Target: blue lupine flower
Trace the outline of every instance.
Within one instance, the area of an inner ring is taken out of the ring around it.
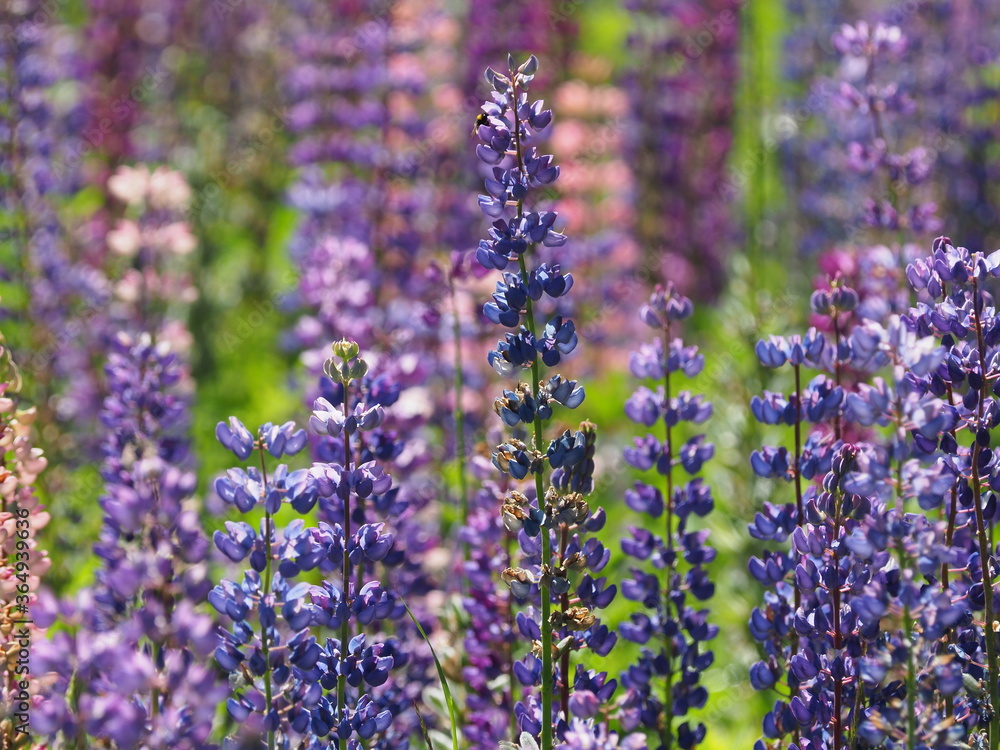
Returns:
[[[530,205],[535,189],[552,184],[560,175],[551,155],[539,153],[534,144],[553,119],[541,102],[528,102],[527,90],[538,64],[534,56],[516,70],[512,59],[508,76],[487,68],[486,79],[494,91],[477,122],[478,158],[493,167],[485,181],[485,193],[478,198],[482,212],[493,220],[488,238],[481,241],[475,257],[485,269],[504,271],[514,259],[519,272],[504,273],[483,313],[490,322],[511,329],[488,355],[488,363],[503,378],[530,369],[531,381],[506,390],[494,402],[494,410],[507,427],[535,426],[527,431],[537,443],[538,427],[553,416],[553,403],[576,409],[586,397],[582,386],[555,373],[543,379],[544,368],[557,366],[579,344],[574,322],[558,314],[534,331],[541,297],[561,298],[573,288],[573,277],[555,263],[535,264],[536,247],[562,247],[568,238],[556,230],[558,215],[552,211],[537,211]],[[515,598],[539,597],[543,623],[526,636],[542,642],[542,658],[514,662],[514,675],[526,686],[541,678],[544,711],[550,710],[555,676],[568,669],[569,652],[589,645],[596,653],[607,653],[616,640],[606,627],[599,625],[590,608],[607,607],[617,590],[585,575],[576,588],[581,606],[570,606],[571,574],[588,565],[605,565],[608,557],[603,547],[582,543],[583,533],[601,528],[605,520],[601,510],[592,514],[582,495],[592,492],[596,429],[585,421],[575,433],[567,431],[544,446],[509,438],[492,453],[492,465],[515,480],[535,479],[534,501],[515,491],[508,492],[500,510],[503,527],[517,533],[526,565],[537,566],[539,575],[521,567],[508,567],[501,576]],[[530,734],[551,732],[557,717],[539,714],[531,700],[514,705],[519,726]],[[546,492],[543,477],[546,459],[552,471],[550,488]],[[552,646],[558,642],[564,654],[553,666]],[[559,612],[550,614],[553,593],[559,597]],[[580,701],[593,704],[582,694],[594,692],[582,686]],[[568,704],[560,707],[568,715]]]
[[[622,552],[652,568],[632,567],[630,577],[622,582],[622,595],[644,607],[618,629],[622,637],[644,646],[637,661],[621,676],[625,692],[618,702],[623,726],[629,730],[642,726],[655,731],[674,733],[690,747],[705,737],[704,725],[692,729],[688,722],[676,722],[691,709],[704,705],[708,695],[699,684],[701,672],[711,664],[712,652],[699,652],[697,641],[710,639],[718,629],[708,625],[704,613],[695,612],[688,603],[688,593],[701,602],[710,598],[715,590],[704,567],[715,558],[715,550],[705,544],[708,531],[688,531],[686,523],[692,512],[702,517],[714,506],[710,491],[699,477],[674,485],[673,470],[676,463],[695,475],[714,452],[699,434],[678,445],[677,428],[704,422],[711,415],[711,405],[685,391],[672,392],[671,374],[681,371],[690,376],[700,371],[704,362],[694,347],[685,347],[679,338],[672,337],[665,357],[663,335],[676,333],[672,326],[692,315],[692,304],[669,286],[657,287],[640,313],[641,320],[662,334],[630,356],[630,368],[635,376],[657,380],[656,391],[641,385],[625,405],[626,414],[636,423],[650,427],[662,420],[666,430],[666,443],[652,435],[634,438],[634,445],[624,450],[625,461],[637,469],[669,477],[670,497],[653,484],[638,480],[625,494],[626,503],[631,510],[659,519],[669,507],[667,534],[663,537],[644,528],[631,528],[631,536],[621,541]],[[658,679],[673,685],[670,697],[664,701]],[[669,640],[666,648],[662,643],[663,635]]]

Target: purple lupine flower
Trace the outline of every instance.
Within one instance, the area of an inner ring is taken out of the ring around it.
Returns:
[[[864,8],[872,13],[861,32],[849,6],[836,2],[790,2],[792,33],[786,36],[788,79],[816,83],[802,92],[786,117],[788,133],[782,147],[783,169],[800,197],[796,224],[805,228],[803,243],[807,251],[827,251],[866,222],[859,201],[876,198],[870,218],[894,216],[882,209],[889,192],[877,162],[883,159],[894,171],[906,193],[916,177],[921,200],[899,212],[914,235],[927,235],[944,222],[967,233],[969,245],[990,246],[996,239],[986,218],[996,213],[996,194],[988,185],[996,166],[986,146],[995,135],[995,123],[974,114],[996,91],[995,83],[982,73],[996,57],[997,9],[992,3],[976,1],[956,6],[939,6],[910,14],[891,4]],[[876,289],[898,292],[901,286],[894,280],[906,264],[893,262],[888,245],[879,254],[844,245],[825,253],[827,261],[840,269],[873,308],[884,308],[892,299],[878,300]],[[876,54],[876,93],[891,92],[893,100],[882,121],[882,144],[877,144],[864,84],[855,86],[862,96],[840,97],[840,81],[868,75],[867,57]],[[858,144],[848,155],[852,167],[877,167],[857,172],[842,169],[845,146],[852,141]],[[859,102],[866,111],[846,115],[829,104]],[[829,32],[847,25],[849,42],[841,42],[839,50]],[[890,34],[899,41],[891,45],[861,41]],[[825,77],[835,53],[844,57],[833,77]],[[904,118],[893,117],[892,111],[909,98]],[[890,278],[889,282],[865,271],[862,265]],[[918,245],[909,245],[907,253],[920,254]]]
[[[536,535],[540,533],[541,511],[532,516],[525,509],[528,503],[512,490],[512,482],[503,474],[499,478],[487,459],[479,456],[473,458],[470,467],[474,477],[482,483],[472,497],[467,521],[459,536],[469,547],[468,557],[463,563],[462,575],[467,582],[462,605],[470,621],[463,640],[466,663],[462,672],[466,687],[466,702],[469,708],[462,731],[472,747],[482,750],[496,747],[500,741],[516,732],[514,720],[515,683],[524,684],[514,673],[522,664],[517,659],[514,631],[515,601],[521,578],[510,576],[510,590],[503,596],[497,588],[496,571],[512,568],[511,551],[516,539],[515,535],[527,522]],[[503,503],[508,495],[519,502],[507,502],[500,517],[496,512],[497,503]],[[498,692],[495,686],[502,680],[503,688]]]
[[[979,564],[996,508],[985,497],[995,463],[985,425],[993,412],[981,362],[990,362],[992,308],[976,300],[982,285],[997,275],[996,258],[957,248],[945,237],[936,241],[932,256],[911,265],[906,272],[923,299],[903,317],[891,316],[884,325],[870,320],[846,331],[837,320],[854,301],[838,287],[816,306],[835,317],[830,326],[839,339],[809,364],[841,377],[850,366],[853,379],[888,366],[893,379],[843,384],[847,396],[833,412],[822,413],[805,442],[800,439],[800,423],[810,418],[796,364],[796,392],[787,400],[795,406],[795,447],[780,473],[796,484],[796,505],[767,506],[749,527],[753,537],[791,543],[790,551],[770,550],[750,562],[750,574],[772,590],[750,618],[751,633],[764,644],[764,658],[751,668],[751,681],[758,690],[787,683],[792,700],[779,700],[763,722],[764,746],[791,735],[818,746],[845,746],[859,738],[867,742],[944,748],[994,734],[988,686],[978,687],[985,668],[997,658],[991,639],[976,626],[972,612],[981,611],[991,620],[993,566]],[[757,348],[762,360],[777,365],[778,339]],[[757,454],[754,469],[763,474],[774,449]],[[955,664],[937,655],[957,644],[962,660]],[[861,438],[852,444],[837,439],[848,433]],[[962,669],[972,670],[965,683],[957,676]],[[970,447],[960,445],[963,432]]]
[[[332,735],[341,741],[366,740],[390,730],[394,715],[402,711],[388,682],[390,671],[401,659],[392,640],[372,642],[362,630],[397,615],[398,602],[381,582],[362,578],[393,554],[394,538],[382,523],[353,526],[352,498],[360,511],[371,496],[390,493],[391,480],[375,462],[315,463],[309,468],[290,472],[283,463],[269,470],[266,455],[293,455],[306,447],[304,432],[289,422],[279,428],[267,423],[258,430],[252,448],[259,455],[260,468],[234,469],[217,483],[218,492],[245,513],[262,503],[265,514],[259,530],[245,523],[231,523],[214,537],[216,545],[229,559],[250,561],[241,581],[223,580],[209,594],[210,603],[233,623],[217,643],[216,660],[236,678],[228,714],[243,727],[238,736],[267,737],[269,743],[314,743]],[[368,371],[356,344],[345,341],[334,344],[334,356],[326,363],[326,372],[339,375],[345,392]],[[308,529],[300,517],[279,533],[272,516],[285,504],[304,514],[318,502],[326,521]],[[219,426],[220,441],[240,457],[245,451],[240,437],[249,431],[233,417]],[[356,429],[339,431],[351,460],[350,439],[375,430],[378,422],[357,421]],[[316,569],[327,579],[320,585],[294,579]],[[322,428],[329,422],[329,401],[321,398],[316,410],[328,418],[314,422]],[[338,631],[339,638],[318,639],[317,626]],[[341,425],[352,418],[344,403]]]
[[[626,156],[635,176],[636,210],[634,233],[640,246],[647,249],[646,264],[659,270],[655,275],[671,279],[683,293],[710,300],[720,293],[725,275],[725,259],[734,234],[728,208],[732,187],[725,173],[733,138],[734,100],[738,76],[739,4],[731,0],[713,0],[709,3],[666,0],[631,0],[625,5],[636,20],[628,41],[633,56],[626,80],[632,126]],[[706,45],[699,30],[707,27],[713,30]]]
[[[595,426],[588,422],[553,439],[543,453],[542,426],[554,416],[551,402],[577,407],[583,400],[583,389],[557,375],[543,382],[541,368],[555,366],[578,345],[573,322],[558,314],[539,327],[546,302],[543,291],[556,298],[569,290],[551,265],[536,265],[536,247],[562,247],[567,237],[556,230],[557,214],[552,211],[531,211],[531,200],[538,189],[556,179],[558,172],[550,156],[538,154],[537,143],[552,122],[551,112],[528,100],[528,88],[539,66],[534,56],[518,67],[510,57],[506,74],[487,68],[486,79],[494,91],[477,121],[478,155],[482,162],[495,166],[485,184],[487,195],[480,197],[480,208],[493,221],[489,239],[481,242],[477,258],[485,268],[502,270],[516,262],[521,273],[505,275],[494,298],[496,323],[517,331],[506,334],[487,359],[502,378],[530,369],[531,380],[498,398],[496,411],[508,426],[523,421],[534,428],[531,445],[515,437],[498,446],[493,455],[493,466],[516,481],[532,477],[534,497],[509,490],[500,510],[505,527],[517,531],[525,568],[509,563],[502,576],[515,599],[540,599],[540,622],[518,615],[518,627],[524,636],[541,642],[541,659],[530,656],[514,667],[513,674],[528,687],[540,686],[540,705],[529,698],[514,706],[519,728],[531,735],[540,734],[542,750],[552,748],[554,724],[568,721],[574,685],[569,672],[571,651],[587,646],[602,656],[614,645],[615,637],[597,618],[593,610],[608,607],[618,588],[590,575],[602,570],[608,558],[584,537],[603,526],[603,513],[592,513],[584,496],[593,490]],[[547,491],[543,477],[546,461],[553,471]],[[573,587],[570,574],[587,571]],[[614,688],[598,691],[605,703]],[[590,698],[581,695],[579,706],[591,706]]]
[[[148,334],[133,340],[122,333],[106,365],[109,390],[100,419],[107,428],[102,473],[106,487],[100,502],[105,515],[101,539],[94,549],[100,564],[95,586],[64,605],[74,626],[65,637],[44,645],[40,663],[47,665],[49,686],[32,725],[38,733],[55,741],[98,741],[154,747],[205,747],[212,730],[216,703],[225,697],[225,688],[211,668],[196,665],[208,657],[214,645],[214,623],[197,609],[210,590],[204,565],[210,547],[201,527],[192,497],[196,480],[191,470],[187,426],[188,403],[183,395],[187,367],[166,342],[155,342]],[[64,699],[72,688],[87,697],[73,706]]]
[[[645,645],[637,661],[621,676],[625,691],[617,703],[622,727],[644,738],[646,732],[658,732],[661,746],[693,747],[705,737],[705,725],[682,721],[690,709],[703,707],[709,694],[700,683],[701,673],[714,661],[713,651],[703,644],[715,637],[718,627],[705,624],[705,610],[696,608],[714,594],[714,584],[709,580],[704,566],[715,558],[715,550],[705,544],[707,531],[690,531],[691,514],[704,517],[714,507],[711,493],[701,479],[692,476],[700,471],[702,459],[711,456],[711,448],[697,435],[681,447],[678,424],[701,425],[711,414],[711,406],[685,391],[678,391],[670,376],[677,370],[670,367],[663,353],[684,346],[677,334],[677,323],[692,314],[692,303],[669,286],[658,286],[640,312],[640,318],[658,334],[660,359],[655,367],[643,369],[643,374],[652,374],[661,382],[655,393],[642,385],[624,409],[632,421],[649,428],[659,425],[665,442],[648,434],[646,443],[655,446],[655,458],[640,457],[633,449],[626,449],[626,461],[649,472],[654,467],[665,484],[663,488],[639,480],[626,494],[627,506],[654,519],[667,518],[665,535],[655,534],[641,527],[632,527],[631,538],[622,539],[622,550],[629,556],[665,572],[663,577],[638,566],[632,568],[632,577],[622,582],[622,595],[644,607],[619,627],[622,638]],[[674,473],[678,465],[694,478],[684,484]]]
[[[284,29],[290,67],[284,70],[289,107],[287,122],[294,139],[288,159],[297,172],[288,197],[301,216],[289,248],[297,273],[294,305],[303,312],[290,338],[319,384],[305,394],[312,408],[310,448],[316,461],[357,466],[340,486],[365,500],[350,508],[355,525],[392,522],[394,544],[390,554],[364,569],[378,572],[395,605],[384,632],[393,635],[396,661],[405,667],[390,676],[386,696],[394,689],[392,741],[420,731],[418,717],[406,695],[437,680],[428,650],[401,603],[404,598],[427,629],[432,631],[436,613],[422,604],[425,593],[438,587],[431,579],[424,553],[436,547],[437,535],[423,509],[438,496],[432,461],[436,458],[425,432],[430,420],[445,416],[434,404],[431,376],[437,374],[442,277],[433,257],[439,248],[429,226],[439,220],[434,205],[437,188],[428,180],[433,161],[426,150],[434,146],[427,132],[429,73],[425,65],[424,40],[434,30],[441,11],[426,6],[422,11],[344,0],[328,3],[302,0]],[[354,380],[354,389],[347,393],[337,373],[323,372],[325,342],[346,336],[361,343],[373,371]],[[319,503],[319,518],[331,524],[341,520],[343,497]],[[377,486],[377,478],[365,474],[373,460],[397,478],[391,489]],[[345,434],[353,455],[345,456]]]
[[[995,4],[977,0],[950,12],[922,16],[906,26],[911,53],[934,62],[905,71],[915,78],[914,85],[926,110],[927,130],[934,127],[937,136],[923,146],[939,152],[932,177],[937,188],[935,198],[942,217],[948,217],[947,231],[956,232],[960,229],[968,247],[997,247],[998,239],[992,219],[998,211],[998,197],[993,187],[998,164],[988,148],[997,135],[996,122],[974,116],[983,103],[997,96],[997,83],[983,72],[997,61],[998,10]]]
[[[304,215],[290,248],[297,269],[298,300],[305,313],[293,333],[307,363],[317,370],[324,357],[320,350],[328,339],[351,335],[370,353],[380,350],[394,360],[404,355],[421,360],[415,373],[401,366],[395,376],[407,385],[418,385],[428,372],[427,354],[419,344],[432,344],[438,318],[434,274],[420,253],[426,240],[415,228],[430,219],[430,192],[421,163],[414,169],[409,148],[426,140],[422,119],[393,105],[395,101],[420,103],[428,75],[417,63],[421,24],[433,25],[433,14],[400,20],[392,7],[384,9],[348,0],[327,4],[307,0],[301,1],[286,33],[295,64],[286,74],[289,107],[288,124],[296,139],[290,153],[291,164],[300,171],[288,197]],[[329,165],[350,165],[351,171],[332,181],[322,173]]]
[[[28,291],[30,311],[12,311],[28,320],[23,333],[13,326],[7,326],[8,339],[16,343],[22,335],[30,334],[32,355],[22,362],[43,422],[58,425],[62,435],[50,447],[66,454],[57,456],[56,467],[77,463],[80,458],[93,458],[97,453],[96,417],[101,405],[100,372],[92,366],[96,346],[90,331],[102,328],[103,312],[111,295],[107,278],[89,259],[79,257],[72,245],[69,227],[64,226],[57,209],[61,201],[79,189],[82,178],[79,161],[85,112],[78,99],[55,96],[56,84],[78,78],[80,63],[69,32],[58,25],[40,1],[21,3],[7,14],[0,64],[9,92],[3,113],[9,147],[0,158],[11,182],[5,193],[5,205],[23,256],[5,258],[3,271]]]

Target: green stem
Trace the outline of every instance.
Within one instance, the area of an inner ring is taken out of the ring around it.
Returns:
[[[802,439],[801,374],[801,364],[793,365],[795,385],[794,405],[795,409],[794,436],[794,481],[796,500],[796,526],[801,527],[805,522],[801,468],[802,452]],[[790,655],[794,656],[797,652],[799,640],[793,628],[789,630],[789,642]],[[801,606],[801,590],[796,584],[793,588],[793,605],[796,613]],[[787,681],[790,695],[794,691],[791,672],[787,670]],[[793,732],[795,744],[800,744],[800,729],[796,726]]]
[[[906,681],[907,689],[907,750],[916,750],[916,669],[915,652],[916,644],[913,635],[913,621],[909,605],[904,605],[903,621],[908,653]],[[905,499],[903,491],[903,467],[900,447],[896,446],[897,458],[895,470],[897,508],[901,514],[905,512]],[[896,430],[897,440],[905,440],[905,432],[902,422],[902,405],[899,394],[901,383],[898,379],[896,385]],[[905,547],[900,540],[900,567],[905,570],[913,568],[906,553]]]
[[[467,525],[469,510],[469,498],[465,451],[466,447],[465,422],[462,401],[464,386],[464,372],[463,368],[461,326],[457,306],[457,297],[455,288],[454,279],[449,276],[449,288],[453,312],[452,331],[454,351],[454,397],[455,401],[454,414],[456,435],[455,440],[462,525]],[[463,545],[466,558],[468,554],[468,542]]]
[[[794,425],[795,467],[794,479],[796,499],[797,521],[797,526],[805,525],[801,468],[802,439],[801,430],[802,409],[801,404],[801,367],[798,363],[793,366],[795,385],[795,407],[796,413]],[[796,586],[796,608],[798,608],[800,593]]]
[[[958,490],[957,485],[953,485],[950,494],[950,504],[947,515],[948,521],[945,543],[947,548],[952,547],[957,518],[958,506]],[[941,582],[942,590],[948,590],[950,573],[948,562],[942,562],[941,571]],[[945,717],[952,717],[954,713],[954,697],[948,694],[945,698],[946,708]],[[954,404],[954,399],[951,384],[947,384],[947,404]],[[950,628],[947,632],[947,647],[955,642],[955,632]],[[957,440],[955,427],[950,432],[952,438]]]
[[[858,680],[856,689],[850,729],[850,746],[852,750],[856,750],[858,743],[858,727],[860,719],[862,707],[864,703],[864,683]]]
[[[796,499],[796,523],[799,528],[805,524],[801,468],[802,438],[801,421],[802,417],[801,396],[801,365],[795,363],[793,367],[795,384],[795,402],[794,447],[795,452],[794,461],[794,480]],[[790,649],[793,656],[797,653],[798,639],[794,629],[790,629]],[[797,585],[794,588],[794,606],[796,613],[801,605],[801,591]]]
[[[561,685],[560,698],[560,708],[564,717],[569,717],[570,677],[570,650],[568,649],[561,655],[560,668]],[[566,524],[561,524],[559,534],[559,558],[560,564],[564,564],[568,540],[568,528]],[[563,593],[560,597],[560,611],[564,614],[570,608],[569,593]]]
[[[67,697],[73,712],[73,716],[80,717],[80,712],[79,701],[81,688],[79,672],[75,669],[71,677]],[[83,721],[77,721],[77,731],[75,739],[75,750],[86,750],[86,735]]]
[[[551,608],[551,597],[548,579],[548,567],[552,557],[550,530],[547,526],[541,529],[541,573],[539,584],[541,604],[542,664],[542,683],[541,687],[542,707],[542,740],[540,750],[553,750],[553,724],[552,720],[553,682]],[[512,84],[511,111],[515,151],[519,175],[525,175],[523,152],[520,135],[520,122],[515,108],[518,100],[516,71],[510,71]],[[533,423],[534,450],[540,450],[543,440],[541,417],[536,413]],[[537,398],[540,381],[539,361],[537,357],[531,363],[532,393]],[[531,297],[526,300],[525,311],[527,328],[534,338],[536,331]],[[544,501],[543,475],[539,472],[534,475],[537,502],[541,508]],[[529,245],[525,252],[518,259],[522,279],[527,287],[529,278],[525,257],[533,245]],[[519,220],[523,215],[523,197],[517,203],[517,216]]]
[[[541,599],[542,663],[542,743],[541,750],[552,750],[553,744],[552,710],[553,692],[553,684],[551,606],[550,588],[547,582],[546,573],[552,554],[550,532],[547,526],[541,531],[541,548],[542,574],[539,584]],[[534,448],[539,451],[543,441],[541,418],[536,415],[533,425]],[[540,376],[537,357],[531,364],[532,384],[532,393],[537,394],[539,390]],[[537,501],[541,507],[544,502],[544,490],[542,473],[534,474]],[[526,303],[527,328],[534,336],[535,326],[531,298]],[[527,284],[528,275],[523,254],[519,259],[522,276]]]
[[[344,500],[343,518],[344,538],[344,553],[342,571],[342,593],[345,603],[349,601],[351,567],[347,549],[351,535],[350,494]],[[340,674],[337,681],[337,709],[336,720],[340,720],[342,711],[346,704],[346,675]],[[342,661],[346,656],[349,637],[349,618],[345,618],[340,628],[340,651]],[[345,470],[349,470],[351,463],[351,453],[350,436],[345,429],[344,436]],[[344,390],[343,411],[346,423],[349,414],[349,382],[343,382]]]
[[[664,633],[663,644],[664,654],[667,664],[664,691],[664,712],[660,729],[661,741],[664,750],[672,750],[673,740],[672,724],[674,719],[672,702],[673,668],[671,638]],[[673,556],[673,445],[672,429],[668,421],[664,418],[665,430],[665,449],[670,463],[665,479],[666,483],[665,510],[665,541],[668,559]],[[674,577],[675,563],[673,562],[665,569],[663,598],[664,613],[669,617],[671,587]],[[664,397],[666,408],[670,409],[671,389],[669,368],[664,367]],[[669,355],[670,347],[670,335],[668,322],[664,339],[664,352]]]
[[[839,321],[839,313],[835,310],[832,316],[832,322],[834,330],[834,354],[835,382],[838,387],[842,385],[842,371],[839,347],[841,336]],[[842,437],[842,432],[841,417],[843,409],[838,407],[834,423],[835,439],[839,441]]]
[[[841,590],[839,564],[839,547],[832,549],[832,562],[835,572],[833,585],[830,591],[832,602],[831,608],[834,648],[839,652],[843,647],[843,637],[841,631]],[[834,700],[832,722],[832,728],[834,743],[834,750],[841,750],[843,741],[843,702],[842,698],[843,678],[837,678],[834,682]],[[843,500],[842,492],[838,489],[834,494],[833,499],[835,506],[835,530],[833,538],[839,545],[841,533],[841,508]]]
[[[272,529],[272,515],[265,509],[265,565],[263,581],[262,601],[270,596],[272,583],[272,549],[271,545]],[[262,657],[265,663],[265,668],[263,677],[265,696],[265,717],[269,714],[272,708],[272,693],[270,656],[270,645],[266,629],[262,624],[261,629]],[[263,485],[265,494],[268,482],[263,442],[259,442],[259,451]],[[275,735],[273,729],[269,729],[267,733],[267,740],[268,750],[275,750]]]
[[[993,750],[1000,748],[1000,698],[998,686],[998,664],[996,638],[993,629],[995,619],[993,605],[993,577],[991,566],[993,551],[989,544],[982,506],[982,490],[979,470],[980,442],[975,438],[971,457],[973,501],[976,519],[978,541],[981,558],[985,616],[984,630],[987,654],[987,679],[991,704],[994,708],[989,725],[989,747]],[[982,302],[978,288],[978,280],[973,276],[973,310],[982,379],[978,403],[978,418],[976,424],[976,432],[983,424],[983,405],[989,396],[989,383],[986,377],[986,365],[987,359],[980,312]]]
[[[151,716],[155,721],[159,712],[159,705],[161,698],[159,687],[153,687],[151,692],[150,705]],[[153,656],[154,663],[158,668],[162,655],[162,644],[158,643],[154,645]]]
[[[909,606],[905,606],[903,622],[907,641],[907,675],[906,679],[907,695],[907,750],[913,750],[917,747],[916,740],[916,707],[915,702],[917,686],[916,682],[915,645],[912,638],[913,622]]]

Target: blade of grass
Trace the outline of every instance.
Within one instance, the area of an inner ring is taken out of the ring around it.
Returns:
[[[420,711],[416,701],[412,701],[413,707],[418,717],[421,732],[427,744],[428,750],[435,750],[433,743],[424,719]]]
[[[420,634],[427,644],[432,655],[442,686],[450,718],[452,743],[452,750],[459,750],[458,725],[456,705],[453,697],[442,665],[425,631],[404,600],[404,607]]]

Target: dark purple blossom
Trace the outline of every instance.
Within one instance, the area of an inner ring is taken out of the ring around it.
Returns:
[[[683,742],[690,748],[705,737],[705,725],[682,721],[690,708],[703,705],[708,695],[700,684],[701,673],[714,661],[713,652],[701,644],[715,638],[718,628],[707,624],[704,610],[695,610],[696,603],[710,598],[714,590],[704,566],[714,560],[715,550],[705,544],[708,530],[694,531],[688,526],[692,512],[704,517],[713,507],[711,493],[699,477],[682,483],[673,470],[678,466],[695,475],[712,455],[712,447],[698,434],[681,444],[680,430],[703,423],[711,413],[711,406],[686,391],[677,391],[671,377],[674,372],[663,353],[685,350],[676,326],[693,313],[692,303],[669,286],[657,286],[639,317],[657,333],[657,347],[646,347],[660,356],[635,374],[658,380],[656,393],[642,385],[625,405],[625,414],[635,423],[661,431],[663,442],[651,434],[635,439],[635,448],[625,449],[626,461],[643,472],[655,469],[664,484],[660,487],[637,479],[634,488],[626,491],[625,500],[631,509],[655,519],[667,519],[663,535],[636,526],[621,543],[623,552],[645,565],[631,568],[631,577],[622,582],[622,595],[643,607],[618,629],[623,638],[644,645],[638,661],[621,676],[625,691],[617,703],[623,729],[655,733],[662,748]]]

